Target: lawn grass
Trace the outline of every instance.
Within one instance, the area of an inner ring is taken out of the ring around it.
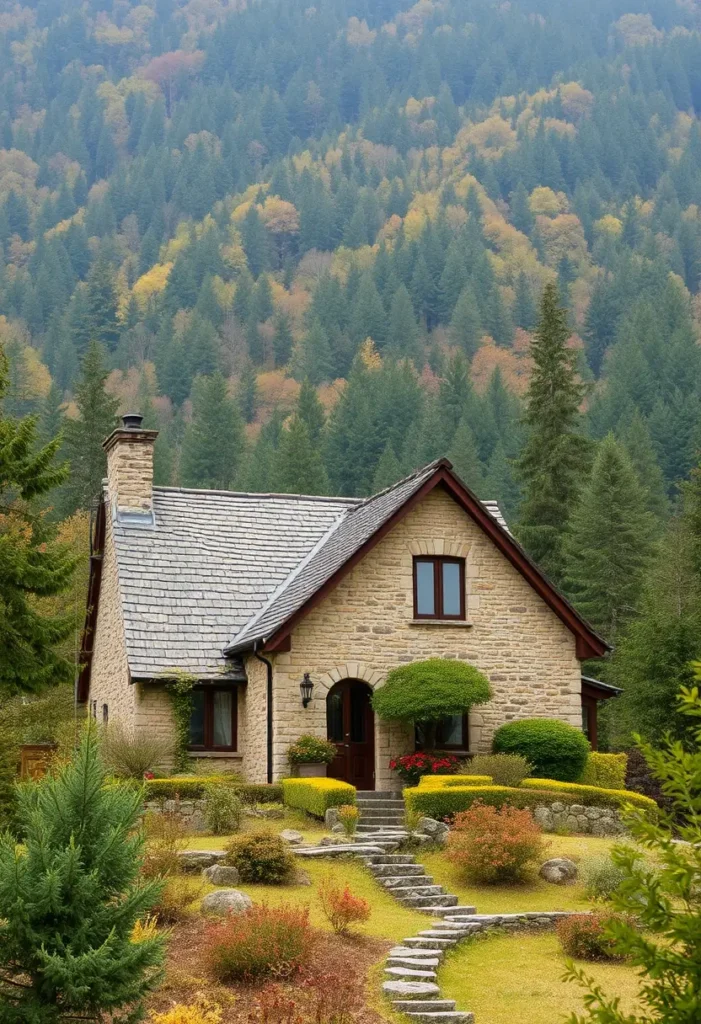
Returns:
[[[423,863],[428,874],[433,876],[435,883],[444,885],[447,890],[459,896],[461,904],[474,905],[479,913],[499,913],[542,910],[569,910],[590,909],[591,905],[584,895],[583,887],[578,883],[562,886],[549,883],[538,877],[536,869],[527,884],[499,885],[479,885],[467,882],[458,867],[450,862],[443,851],[418,853],[417,858]],[[582,836],[547,836],[550,845],[543,859],[555,857],[568,857],[575,861],[608,852],[616,839]]]
[[[478,1024],[555,1024],[565,1020],[568,1013],[583,1010],[582,990],[578,985],[562,981],[566,961],[554,933],[528,933],[517,935],[498,935],[462,944],[449,954],[438,972],[442,997],[457,1000],[457,1009],[472,1011]],[[634,1010],[638,986],[638,976],[632,968],[623,964],[600,964],[577,962],[608,993],[620,996],[622,1011],[629,1013]]]
[[[316,844],[328,831],[322,821],[318,821],[303,812],[286,808],[283,817],[271,819],[244,815],[241,825],[241,832],[247,832],[265,829],[278,833],[286,829],[292,829],[300,832],[307,843]],[[233,836],[190,835],[186,843],[187,849],[198,850],[216,850],[223,849]]]

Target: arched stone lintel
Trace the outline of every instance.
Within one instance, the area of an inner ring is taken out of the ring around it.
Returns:
[[[338,682],[344,679],[357,679],[365,682],[373,689],[384,680],[385,674],[362,662],[350,662],[337,666],[313,680],[324,688],[327,692]]]
[[[470,551],[470,544],[465,542],[453,541],[442,539],[424,539],[422,540],[412,540],[408,546],[410,553],[414,556],[428,555],[429,556],[445,556],[457,558],[467,558]]]

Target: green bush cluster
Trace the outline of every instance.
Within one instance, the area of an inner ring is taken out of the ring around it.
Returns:
[[[291,766],[317,763],[330,764],[338,754],[337,745],[328,740],[311,734],[306,734],[299,737],[287,750],[287,759]]]
[[[618,789],[622,790],[626,788],[626,776],[628,757],[627,753],[601,753],[597,751],[590,751],[582,775],[577,781],[583,785],[596,786],[607,789]]]
[[[624,870],[614,862],[609,854],[602,854],[585,859],[580,866],[579,872],[587,897],[592,900],[603,901],[610,899],[627,876]]]
[[[225,863],[236,868],[242,882],[269,884],[281,884],[287,881],[293,872],[295,860],[287,844],[279,835],[267,830],[261,830],[243,835],[230,842],[226,848]]]
[[[321,778],[299,779],[284,779],[282,785],[284,796],[284,802],[287,806],[300,809],[318,818],[323,818],[329,808],[356,803],[356,789],[351,785],[336,779]]]
[[[570,782],[578,781],[583,772],[590,749],[590,744],[580,730],[569,724],[556,719],[539,719],[535,718],[509,722],[499,728],[493,736],[493,753],[520,754],[532,765],[534,775],[541,778]]]
[[[236,791],[233,787],[225,785],[210,785],[206,791],[206,799],[204,815],[207,828],[209,832],[215,835],[226,835],[236,831],[240,828],[243,810],[241,801]]]
[[[532,774],[532,767],[525,757],[520,754],[497,753],[497,754],[476,755],[469,763],[470,769],[477,775],[486,775],[491,777],[494,784],[499,785],[516,787],[528,776]]]
[[[657,820],[658,812],[658,807],[655,801],[650,798],[628,790],[606,789],[549,779],[525,779],[519,788],[529,790],[547,790],[553,794],[553,799],[561,800],[565,797],[571,798],[564,802],[580,804],[587,806],[600,806],[621,808],[629,804],[646,812],[652,820]]]
[[[205,797],[210,786],[224,785],[232,789],[243,803],[262,803],[281,802],[283,794],[282,786],[278,784],[249,784],[232,781],[231,776],[221,774],[205,776],[173,776],[163,779],[148,779],[144,781],[144,800],[172,799],[179,797],[183,799],[197,799]]]

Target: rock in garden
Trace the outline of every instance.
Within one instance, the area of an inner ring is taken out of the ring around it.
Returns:
[[[178,858],[181,870],[188,872],[199,872],[203,869],[219,863],[226,855],[224,851],[202,850],[187,850],[178,852]]]
[[[415,831],[432,837],[436,837],[440,835],[445,834],[449,831],[449,826],[445,823],[429,817],[421,817],[417,825]]]
[[[300,869],[297,869],[294,873],[292,880],[293,884],[307,886],[313,885],[311,877],[308,872]]]
[[[252,900],[247,894],[235,889],[221,889],[206,895],[203,899],[201,905],[202,912],[223,916],[230,913],[235,914],[243,913],[252,907]]]
[[[382,986],[383,991],[388,995],[396,997],[413,998],[423,998],[439,995],[439,987],[435,983],[423,982],[397,981],[385,981]]]
[[[576,879],[577,875],[577,866],[573,861],[567,858],[552,858],[545,862],[541,867],[539,873],[542,878],[550,883],[559,884],[565,884]]]
[[[345,834],[345,828],[341,823],[337,823],[331,828],[331,832],[337,834]]]
[[[202,870],[203,877],[209,882],[214,885],[236,885],[240,880],[238,871],[235,867],[219,864],[215,864]]]
[[[327,808],[325,815],[325,827],[330,830],[339,823],[339,813],[337,807]]]
[[[280,832],[280,837],[291,845],[297,846],[304,844],[304,837],[300,832],[290,829],[286,829]]]
[[[332,835],[323,837],[318,844],[320,847],[324,847],[340,845],[347,845],[347,841],[345,837],[341,835]]]

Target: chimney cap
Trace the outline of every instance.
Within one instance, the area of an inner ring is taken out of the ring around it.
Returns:
[[[137,413],[123,414],[122,420],[124,429],[137,430],[141,428],[143,421],[143,415]]]

